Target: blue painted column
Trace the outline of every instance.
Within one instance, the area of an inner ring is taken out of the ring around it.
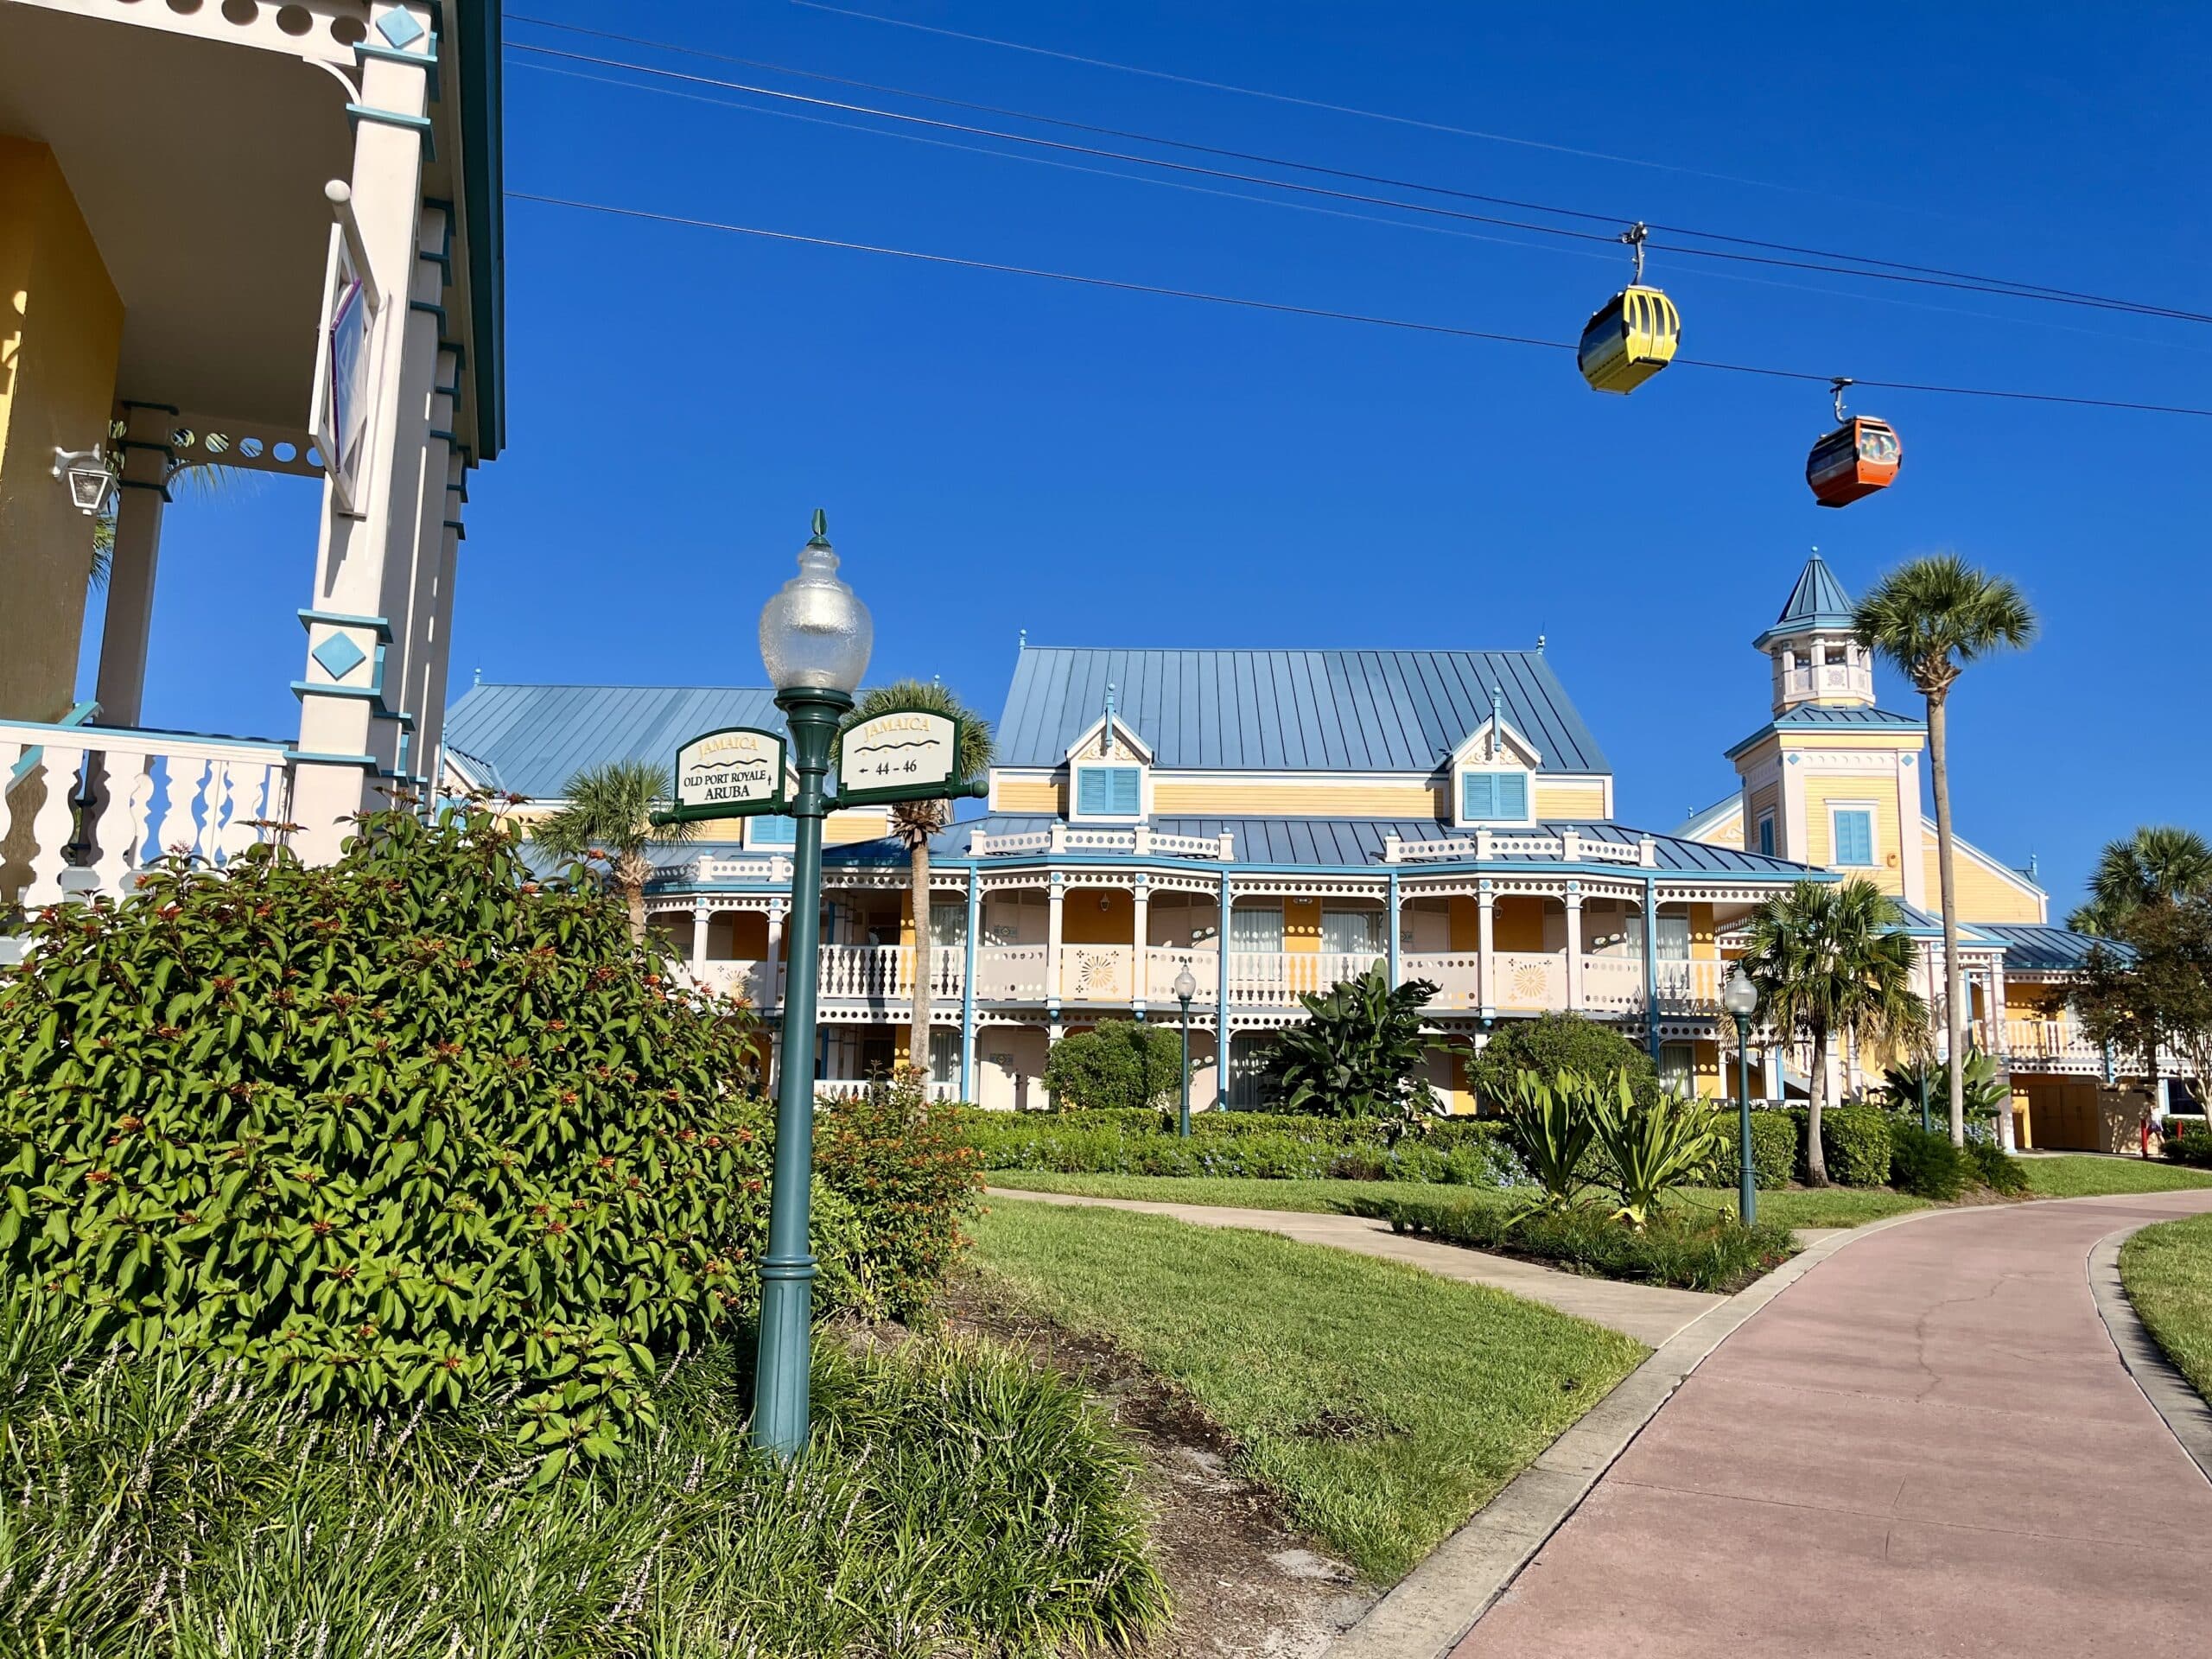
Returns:
[[[973,1074],[976,1030],[976,990],[980,923],[980,888],[978,868],[971,864],[968,876],[959,1076],[959,1098],[965,1103],[974,1101]]]
[[[1230,1037],[1230,953],[1231,939],[1231,893],[1230,872],[1224,868],[1220,879],[1217,949],[1217,1109],[1224,1109],[1228,1107]]]
[[[1400,877],[1397,869],[1392,868],[1388,876],[1388,909],[1387,929],[1388,972],[1393,988],[1402,983],[1401,967]]]
[[[1648,875],[1644,880],[1643,941],[1643,968],[1646,988],[1647,1048],[1656,1068],[1661,1058],[1660,1021],[1656,992],[1656,912],[1657,905],[1656,879]]]

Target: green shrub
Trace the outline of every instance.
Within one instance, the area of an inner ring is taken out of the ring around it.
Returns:
[[[1802,1154],[1802,1130],[1794,1116],[1785,1109],[1758,1109],[1751,1113],[1753,1169],[1756,1181],[1761,1189],[1777,1189],[1789,1185],[1796,1177]],[[1738,1112],[1729,1107],[1713,1110],[1713,1126],[1719,1138],[1713,1162],[1713,1179],[1716,1184],[1732,1188],[1739,1183],[1740,1129]]]
[[[1180,1034],[1164,1027],[1133,1020],[1105,1020],[1089,1032],[1073,1033],[1051,1046],[1043,1076],[1043,1085],[1056,1112],[1161,1108],[1176,1096],[1181,1084]]]
[[[647,1374],[748,1314],[757,1300],[772,1127],[766,1104],[730,1086],[758,1058],[757,1026],[728,1006],[679,995],[631,941],[621,903],[585,886],[540,887],[491,816],[472,809],[425,823],[403,811],[372,815],[334,866],[314,868],[260,849],[215,873],[166,862],[130,904],[64,907],[35,918],[32,957],[0,982],[0,1258],[94,1338],[141,1352],[213,1349],[241,1359],[265,1389],[322,1406],[456,1408],[494,1397],[509,1402],[553,1474],[574,1456],[606,1457],[652,1408]],[[906,1306],[938,1249],[917,1217],[880,1206],[878,1153],[843,1157],[834,1112],[823,1185],[830,1192],[827,1287]]]
[[[921,1077],[903,1067],[898,1076],[855,1096],[825,1103],[817,1109],[814,1160],[818,1184],[843,1202],[851,1211],[849,1245],[831,1249],[819,1211],[815,1216],[815,1254],[850,1278],[849,1289],[827,1298],[827,1305],[878,1319],[907,1319],[922,1311],[942,1285],[963,1241],[959,1224],[974,1211],[981,1183],[978,1161],[957,1109],[931,1106]]]
[[[310,1421],[235,1364],[169,1351],[146,1360],[88,1353],[82,1332],[26,1326],[22,1305],[0,1309],[0,1471],[10,1519],[0,1529],[0,1652],[24,1656],[351,1656],[353,1659],[442,1659],[451,1654],[633,1659],[639,1656],[1120,1652],[1165,1623],[1167,1593],[1150,1559],[1131,1456],[1074,1384],[1000,1349],[928,1341],[864,1356],[817,1344],[813,1441],[804,1461],[786,1470],[749,1454],[743,1354],[719,1343],[661,1372],[651,1385],[662,1428],[589,1482],[526,1491],[535,1458],[495,1413],[371,1415],[338,1409]]]
[[[2161,1141],[2162,1156],[2168,1161],[2195,1167],[2212,1168],[2212,1134],[2201,1128],[2178,1134],[2168,1133]]]
[[[1730,1217],[1660,1210],[1639,1230],[1588,1205],[1516,1211],[1496,1203],[1471,1203],[1437,1197],[1380,1194],[1350,1201],[1350,1212],[1387,1221],[1395,1231],[1428,1236],[1447,1243],[1534,1257],[1593,1275],[1708,1291],[1733,1292],[1788,1258],[1796,1246],[1788,1229],[1766,1222],[1746,1228]]]
[[[1662,1090],[1639,1099],[1626,1072],[1591,1091],[1598,1148],[1611,1173],[1605,1182],[1617,1199],[1616,1217],[1640,1229],[1656,1218],[1665,1193],[1711,1175],[1718,1154],[1719,1131],[1712,1113],[1701,1105]]]
[[[1889,1184],[1892,1158],[1890,1114],[1872,1106],[1846,1105],[1825,1108],[1822,1114],[1822,1150],[1829,1179],[1843,1185],[1878,1186]],[[1808,1113],[1798,1113],[1800,1142],[1803,1138]]]
[[[1542,1205],[1556,1209],[1571,1205],[1589,1181],[1586,1168],[1596,1147],[1598,1125],[1587,1096],[1592,1087],[1587,1078],[1570,1071],[1548,1080],[1533,1071],[1522,1071],[1514,1079],[1512,1094],[1503,1120],[1510,1145],[1542,1194]]]
[[[2029,1191],[2029,1179],[2019,1161],[1992,1141],[1972,1141],[1966,1150],[1968,1162],[1980,1183],[2002,1196],[2018,1196]]]
[[[1487,1109],[1502,1109],[1514,1099],[1518,1073],[1529,1070],[1548,1083],[1570,1071],[1586,1077],[1611,1077],[1625,1069],[1640,1095],[1656,1089],[1656,1072],[1649,1056],[1613,1027],[1571,1013],[1541,1014],[1535,1020],[1503,1021],[1469,1064],[1469,1074],[1482,1104]]]
[[[1975,1175],[1965,1153],[1954,1146],[1946,1134],[1932,1130],[1923,1131],[1914,1122],[1897,1117],[1889,1122],[1891,1147],[1890,1184],[1898,1192],[1944,1203],[1958,1198]]]
[[[1436,983],[1415,979],[1393,987],[1386,966],[1379,962],[1363,976],[1338,983],[1325,993],[1300,995],[1306,1018],[1277,1034],[1267,1056],[1264,1084],[1267,1096],[1284,1110],[1357,1118],[1409,1119],[1433,1114],[1438,1103],[1425,1077],[1433,1041],[1425,1031],[1422,1010],[1440,989]]]

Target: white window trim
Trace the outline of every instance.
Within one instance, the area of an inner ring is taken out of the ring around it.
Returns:
[[[1536,792],[1538,774],[1533,768],[1516,763],[1467,763],[1454,766],[1452,777],[1452,813],[1455,828],[1528,828],[1536,823]],[[1469,818],[1465,814],[1463,779],[1470,773],[1521,775],[1526,780],[1523,791],[1528,812],[1520,818],[1486,817]]]
[[[1780,840],[1777,816],[1770,810],[1758,815],[1752,845],[1750,850],[1762,856],[1779,856]]]
[[[1880,821],[1878,803],[1869,800],[1848,800],[1831,799],[1826,803],[1829,828],[1827,867],[1834,869],[1879,871],[1884,868],[1884,850],[1879,838]],[[1869,862],[1863,865],[1842,863],[1839,857],[1840,840],[1837,827],[1837,814],[1843,811],[1866,812],[1868,823]]]
[[[1109,759],[1100,757],[1070,761],[1067,790],[1068,820],[1071,823],[1132,824],[1149,820],[1154,810],[1152,767],[1132,754]],[[1137,771],[1139,779],[1139,810],[1134,814],[1086,813],[1080,809],[1080,772],[1091,768]]]

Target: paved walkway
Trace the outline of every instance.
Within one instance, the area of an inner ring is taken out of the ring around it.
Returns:
[[[1454,1659],[1607,1655],[1618,1659],[1736,1651],[1802,1656],[2202,1656],[2212,1638],[2212,1580],[2195,1558],[2212,1529],[2212,1488],[2126,1373],[2094,1307],[2085,1264],[2098,1239],[2138,1224],[2212,1209],[2212,1192],[2200,1191],[1956,1211],[1917,1218],[1856,1240],[1778,1295],[1694,1372],[1464,1642]]]
[[[1656,1348],[1726,1298],[1698,1292],[1626,1283],[1567,1273],[1536,1264],[1393,1233],[1385,1222],[1338,1215],[1238,1209],[1145,1200],[1116,1199],[993,1188],[990,1198],[1131,1210],[1199,1224],[1269,1231],[1304,1243],[1330,1246],[1418,1267],[1441,1277],[1500,1288],[1631,1336]]]

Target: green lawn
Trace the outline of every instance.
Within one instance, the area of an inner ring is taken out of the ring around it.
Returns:
[[[975,1222],[976,1269],[1001,1294],[1066,1327],[1106,1336],[1191,1397],[1237,1442],[1240,1470],[1281,1494],[1302,1523],[1378,1584],[1400,1579],[1647,1355],[1636,1341],[1497,1291],[1441,1280],[1409,1268],[1258,1233],[1198,1227],[1136,1213],[1006,1202]]]
[[[2212,1186],[2212,1172],[2158,1161],[2131,1158],[2090,1156],[2027,1157],[2019,1160],[2026,1174],[2031,1196],[2041,1198],[2069,1198],[2166,1191]]]
[[[1351,1198],[1422,1196],[1468,1204],[1511,1204],[1518,1201],[1516,1194],[1493,1188],[1420,1183],[1069,1174],[1023,1171],[991,1173],[989,1185],[1001,1190],[1052,1192],[1251,1209],[1268,1209],[1325,1213],[1342,1212]],[[1884,1190],[1833,1187],[1823,1191],[1789,1189],[1761,1192],[1758,1201],[1760,1218],[1795,1228],[1848,1227],[1924,1206],[1924,1201]],[[1733,1209],[1733,1190],[1693,1189],[1681,1195],[1684,1204]]]
[[[2119,1263],[2125,1289],[2145,1325],[2198,1391],[2212,1402],[2212,1214],[2147,1226],[2132,1236],[2123,1245]]]

